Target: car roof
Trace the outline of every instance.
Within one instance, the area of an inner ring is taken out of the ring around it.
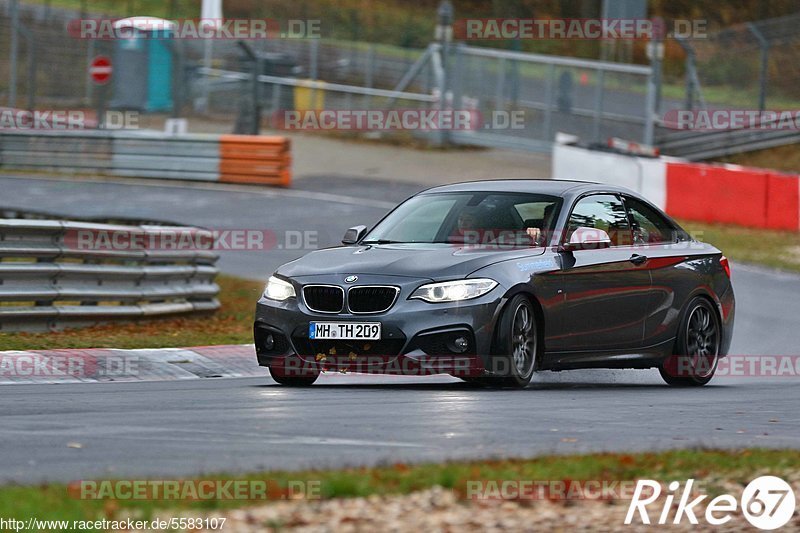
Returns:
[[[494,179],[492,180],[481,180],[449,184],[435,187],[425,190],[421,194],[449,192],[507,192],[543,194],[557,196],[578,195],[588,192],[598,191],[607,192],[617,192],[636,195],[631,190],[622,187],[594,182],[571,180],[529,179]]]

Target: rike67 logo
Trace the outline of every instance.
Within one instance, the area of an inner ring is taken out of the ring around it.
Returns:
[[[638,480],[624,523],[628,526],[636,521],[647,525],[654,523],[665,526],[671,519],[672,524],[681,524],[684,519],[697,526],[699,514],[709,525],[718,526],[728,523],[739,510],[751,525],[762,530],[774,530],[785,526],[793,517],[796,507],[796,500],[793,488],[782,479],[774,476],[762,476],[749,483],[742,493],[740,500],[729,494],[724,494],[711,499],[705,506],[705,512],[701,514],[699,508],[709,495],[700,495],[690,501],[694,480],[689,478],[682,490],[679,481],[671,482],[662,503],[662,485],[654,480]],[[657,515],[651,518],[650,511],[658,511]],[[674,507],[674,516],[670,516]]]

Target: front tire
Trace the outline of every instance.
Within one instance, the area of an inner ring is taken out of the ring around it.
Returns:
[[[497,327],[497,334],[491,362],[490,372],[497,374],[483,379],[490,386],[506,388],[525,388],[530,382],[534,371],[538,368],[540,352],[538,326],[534,306],[526,296],[519,294],[513,297],[502,314]]]
[[[695,297],[689,304],[681,324],[675,346],[674,354],[666,359],[659,368],[659,372],[666,383],[672,386],[689,387],[706,385],[713,377],[717,368],[722,337],[721,321],[715,308],[707,299],[700,297]]]
[[[297,368],[292,368],[292,364],[287,370],[286,359],[275,362],[269,366],[269,371],[272,379],[281,385],[293,387],[304,387],[311,386],[317,379],[320,373],[318,368],[308,368],[306,364],[297,365]]]

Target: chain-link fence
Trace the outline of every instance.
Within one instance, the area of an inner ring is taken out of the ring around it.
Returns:
[[[800,55],[800,13],[787,16],[735,25],[720,31],[679,42],[668,42],[667,61],[665,65],[664,108],[700,108],[773,109],[797,109],[800,104],[800,64],[797,60]],[[684,84],[694,73],[699,87],[693,87],[693,96],[687,97]]]
[[[484,127],[457,138],[468,140],[471,136],[476,143],[492,145],[492,139],[501,146],[507,143],[547,148],[557,131],[576,135],[588,141],[600,142],[614,136],[639,141],[651,142],[653,97],[650,67],[645,66],[462,46],[456,46],[449,71],[453,91],[460,106],[473,106],[480,110],[485,122]],[[502,119],[515,113],[522,117],[521,127],[502,127]]]
[[[684,41],[667,40],[662,87],[654,89],[649,66],[502,50],[492,41],[481,47],[452,43],[447,53],[430,56],[435,13],[420,14],[389,21],[392,11],[375,10],[374,20],[368,20],[362,8],[348,4],[335,14],[329,1],[314,5],[304,1],[294,6],[280,0],[269,14],[253,2],[248,17],[321,19],[336,27],[335,38],[251,40],[248,45],[266,62],[261,65],[258,101],[266,116],[278,109],[341,109],[360,110],[402,108],[429,109],[455,108],[479,111],[484,123],[476,132],[460,132],[451,138],[457,142],[544,149],[559,130],[596,142],[612,137],[651,142],[651,123],[670,110],[702,107],[755,108],[797,108],[800,67],[794,60],[800,50],[799,26],[800,14],[732,27],[724,31]],[[12,90],[10,0],[0,0],[0,103],[20,108],[96,108],[98,92],[86,73],[90,59],[99,54],[112,55],[118,42],[72,38],[64,28],[81,13],[46,5],[19,4],[20,25],[15,84]],[[205,69],[206,44],[202,39],[179,39],[173,43],[177,114],[210,117],[230,132],[252,108],[242,104],[255,93],[250,78],[254,67],[234,40],[213,40],[211,70]],[[522,113],[522,125],[497,128],[496,116]],[[402,46],[377,42],[376,28],[385,27]],[[164,3],[164,17],[185,7],[180,1]],[[587,43],[559,41],[581,49]]]
[[[16,73],[16,86],[13,85],[11,50],[12,21],[7,2],[0,10],[0,100],[14,107],[34,107],[38,105],[71,107],[85,105],[92,94],[87,71],[88,61],[103,43],[70,39],[66,36],[64,19],[36,15],[44,15],[43,11],[20,9]]]
[[[403,49],[359,42],[334,42],[315,39],[299,40],[252,41],[248,44],[258,56],[265,59],[261,74],[304,80],[319,81],[325,84],[388,90],[395,88],[417,59],[424,53],[424,49]],[[209,83],[207,112],[218,115],[236,110],[238,97],[249,90],[247,79],[217,77],[206,80],[196,72],[202,58],[202,42],[186,41],[183,48],[192,84],[192,101],[196,102],[206,90],[204,84]],[[381,106],[382,99],[331,89],[320,89],[314,105],[328,109],[372,109]],[[213,68],[228,72],[249,73],[252,67],[236,42],[218,41],[213,44]],[[294,108],[294,93],[290,86],[271,83],[265,83],[261,91],[266,111]],[[434,90],[434,80],[429,70],[425,70],[413,83],[411,89],[429,95]]]

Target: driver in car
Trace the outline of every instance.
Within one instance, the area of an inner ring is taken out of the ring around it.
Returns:
[[[545,242],[545,229],[551,227],[552,220],[555,209],[555,204],[550,204],[545,207],[543,215],[541,228],[536,226],[525,227],[526,233],[531,240],[531,246],[537,247],[540,246],[544,246]]]

